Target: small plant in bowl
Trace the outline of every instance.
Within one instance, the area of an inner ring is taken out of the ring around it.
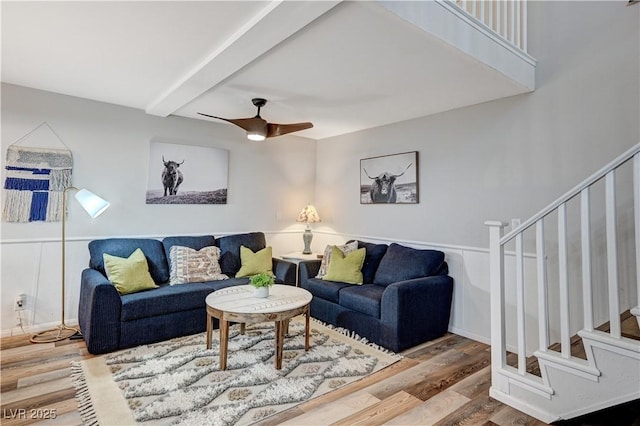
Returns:
[[[266,273],[260,273],[250,277],[250,283],[254,288],[254,297],[268,297],[269,291],[269,287],[273,285],[275,281],[275,277],[270,274]]]

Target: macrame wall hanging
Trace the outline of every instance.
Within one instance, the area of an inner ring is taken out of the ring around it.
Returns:
[[[40,221],[53,222],[62,220],[63,190],[71,185],[73,163],[72,154],[70,150],[47,123],[43,122],[34,129],[10,145],[6,154],[3,219],[6,222],[25,222]]]

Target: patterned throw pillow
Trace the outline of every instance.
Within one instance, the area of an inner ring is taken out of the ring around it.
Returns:
[[[219,263],[220,253],[220,248],[212,246],[205,247],[200,250],[196,250],[188,247],[180,246],[172,246],[170,250],[170,285],[197,282],[203,282],[227,279],[227,275],[222,274]]]
[[[316,278],[322,279],[326,275],[331,258],[331,256],[333,245],[327,245],[325,249],[320,268]],[[339,249],[346,255],[358,249],[358,241],[354,241],[343,245],[335,246]]]

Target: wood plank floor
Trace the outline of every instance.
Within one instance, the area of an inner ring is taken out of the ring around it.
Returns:
[[[540,425],[544,424],[489,397],[490,375],[490,351],[487,345],[452,334],[447,334],[441,338],[406,351],[403,360],[379,372],[353,384],[304,403],[267,419],[261,425],[438,425]],[[82,340],[67,340],[62,342],[45,344],[30,344],[27,335],[0,339],[1,410],[0,424],[8,426],[32,424],[53,425],[82,425],[74,397],[75,393],[70,378],[69,362],[92,357]],[[585,425],[640,425],[640,404],[636,402],[596,417],[585,417],[565,424],[572,426]],[[38,418],[55,412],[56,418],[47,420]]]

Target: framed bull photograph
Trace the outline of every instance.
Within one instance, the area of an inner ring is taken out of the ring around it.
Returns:
[[[229,151],[224,149],[150,141],[148,181],[146,196],[146,204],[227,204],[228,173]]]
[[[415,204],[419,202],[418,191],[418,151],[361,159],[360,164],[360,204]]]

